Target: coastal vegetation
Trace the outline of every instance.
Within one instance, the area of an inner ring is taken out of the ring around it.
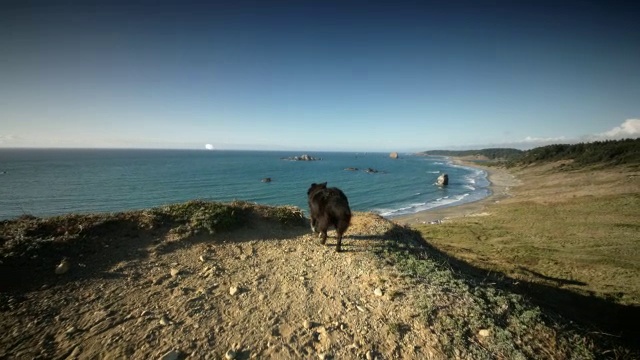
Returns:
[[[538,147],[526,151],[509,148],[491,148],[476,150],[453,151],[449,150],[434,150],[417,153],[421,155],[446,156],[464,158],[469,161],[479,161],[487,165],[496,164],[500,165],[505,164],[509,167],[513,167],[561,161],[569,161],[562,166],[568,166],[574,168],[592,165],[600,167],[606,167],[620,165],[630,165],[637,166],[640,162],[640,138],[626,139],[588,142],[573,144],[556,144]]]
[[[437,335],[438,341],[447,358],[487,359],[492,358],[518,359],[559,358],[578,358],[585,359],[596,358],[601,346],[610,347],[608,344],[595,344],[593,338],[568,322],[545,313],[541,308],[532,304],[527,298],[497,286],[495,279],[489,276],[482,276],[470,267],[461,266],[459,262],[429,244],[418,231],[401,228],[393,228],[388,231],[382,245],[376,252],[384,263],[392,264],[408,278],[423,289],[417,306],[422,319]]]
[[[600,167],[609,167],[619,165],[626,165],[639,166],[640,162],[640,138],[632,139],[601,141],[573,144],[557,144],[534,148],[523,153],[518,157],[512,158],[509,164],[510,167],[551,162],[567,160],[572,162],[571,167],[579,167],[593,165]]]
[[[119,246],[137,246],[134,241],[141,236],[137,233],[163,233],[173,242],[199,235],[207,235],[212,236],[218,233],[231,231],[259,221],[285,225],[298,225],[307,223],[302,211],[294,206],[271,207],[242,201],[223,203],[195,200],[192,201],[143,210],[115,213],[79,215],[73,214],[43,218],[26,215],[13,220],[0,221],[0,268],[4,274],[13,274],[0,286],[0,292],[23,282],[23,277],[31,277],[36,271],[43,271],[43,279],[50,275],[45,269],[53,268],[61,257],[73,256],[83,252],[88,247],[93,247],[104,237],[118,237]],[[126,243],[128,238],[132,244]]]
[[[450,219],[438,225],[413,225],[427,242],[447,255],[452,263],[512,292],[524,295],[546,310],[568,319],[591,332],[632,344],[640,337],[636,324],[640,321],[640,191],[640,139],[568,145],[552,145],[526,151],[520,158],[509,163],[509,173],[515,176],[520,184],[508,190],[510,197],[485,205],[483,210],[469,216]],[[636,358],[623,351],[608,354],[613,358]],[[477,166],[483,163],[473,162]]]

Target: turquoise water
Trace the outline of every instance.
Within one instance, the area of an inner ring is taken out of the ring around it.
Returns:
[[[27,214],[45,216],[73,213],[110,212],[145,208],[197,199],[220,201],[243,200],[272,205],[295,205],[307,211],[306,192],[311,183],[328,181],[328,185],[341,188],[348,197],[353,211],[373,211],[387,218],[443,206],[449,206],[481,199],[489,194],[485,171],[452,165],[446,158],[400,154],[400,159],[390,159],[387,153],[345,153],[315,152],[308,155],[323,159],[318,161],[291,161],[282,159],[303,154],[292,152],[177,150],[90,150],[0,149],[0,220]],[[443,189],[433,184],[441,172],[449,174],[450,184]],[[363,169],[374,168],[379,173],[366,173]],[[271,183],[260,182],[265,177],[273,178]],[[346,171],[350,167],[357,167],[359,171]]]

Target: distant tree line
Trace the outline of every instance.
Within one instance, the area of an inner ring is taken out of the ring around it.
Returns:
[[[640,166],[640,138],[632,139],[612,140],[573,144],[557,144],[539,147],[525,151],[509,148],[491,148],[479,150],[467,150],[463,151],[441,150],[426,151],[419,154],[426,155],[463,157],[467,156],[484,156],[488,159],[498,163],[504,163],[508,166],[520,166],[538,163],[552,162],[564,160],[572,160],[572,166],[577,167],[594,165],[603,166],[628,165]]]
[[[521,157],[513,159],[508,163],[512,166],[523,165],[527,165],[535,163],[560,161],[561,160],[573,160],[573,166],[601,165],[603,166],[626,165],[636,165],[640,164],[640,138],[635,139],[631,139],[599,141],[587,143],[569,144],[558,144],[545,146],[532,149],[524,152]]]

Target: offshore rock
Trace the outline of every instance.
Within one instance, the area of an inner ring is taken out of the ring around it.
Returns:
[[[282,158],[282,159],[294,161],[312,161],[323,160],[320,158],[316,158],[307,154],[303,154],[303,155],[285,158]]]
[[[447,174],[446,173],[442,173],[437,179],[437,180],[436,184],[439,186],[444,186],[448,185],[449,179]]]

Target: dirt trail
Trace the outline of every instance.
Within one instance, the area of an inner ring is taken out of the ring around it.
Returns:
[[[435,335],[426,327],[415,307],[420,288],[404,279],[392,266],[386,266],[372,253],[392,224],[372,214],[356,214],[343,244],[343,254],[334,251],[335,238],[331,237],[323,247],[305,226],[287,226],[266,222],[251,223],[239,230],[215,235],[200,235],[180,240],[169,234],[159,236],[114,231],[109,237],[130,237],[129,246],[109,246],[113,239],[104,237],[94,243],[103,247],[70,259],[71,269],[32,291],[3,293],[3,308],[0,314],[0,358],[48,358],[93,359],[97,358],[166,359],[221,359],[225,358],[324,359],[412,359],[444,358],[435,348]],[[97,266],[110,259],[123,259],[110,263],[105,269]]]

